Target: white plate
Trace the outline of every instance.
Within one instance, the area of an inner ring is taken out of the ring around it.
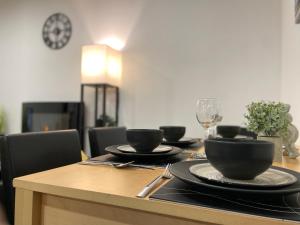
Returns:
[[[166,142],[188,142],[195,141],[195,138],[184,137],[182,138],[177,141],[167,141],[164,137],[163,141]]]
[[[189,170],[191,173],[199,178],[211,181],[222,184],[241,186],[250,187],[278,187],[290,185],[296,182],[297,178],[293,175],[276,169],[271,168],[256,177],[252,180],[238,180],[232,179],[225,177],[218,171],[209,163],[205,163],[201,164],[197,164],[190,167]]]
[[[147,153],[142,153],[145,154],[162,153],[170,152],[172,149],[172,147],[170,146],[160,145],[151,152]],[[122,152],[131,153],[138,153],[142,154],[141,152],[137,152],[134,148],[129,145],[120,145],[122,146],[118,146],[117,149]]]

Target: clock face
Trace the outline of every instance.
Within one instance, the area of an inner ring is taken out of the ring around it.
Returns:
[[[48,17],[43,27],[42,36],[43,34],[43,39],[46,45],[52,49],[60,49],[64,47],[69,41],[71,37],[72,31],[72,27],[70,19],[65,15],[61,13],[56,13]]]

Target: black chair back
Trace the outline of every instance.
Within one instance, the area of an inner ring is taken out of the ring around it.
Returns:
[[[126,132],[126,128],[124,127],[104,127],[102,128],[92,128],[88,130],[90,144],[91,152],[91,156],[94,157],[102,155],[107,154],[104,149],[109,146],[114,145],[123,144],[127,144]]]
[[[25,133],[7,136],[4,140],[4,142],[1,148],[1,156],[2,178],[3,180],[6,206],[9,220],[13,225],[14,215],[14,209],[15,191],[12,183],[14,178],[59,167],[75,163],[81,161],[81,149],[78,132],[75,130],[66,130],[64,131],[38,132],[32,133]]]
[[[5,204],[4,195],[5,197],[4,191],[2,179],[1,174],[1,168],[0,171],[0,210],[4,208],[4,202]],[[4,143],[4,136],[2,135],[0,135],[0,150],[3,147]],[[0,152],[0,169],[1,167],[1,150]],[[0,212],[0,217],[2,214],[2,212]],[[1,218],[0,220],[1,222]]]

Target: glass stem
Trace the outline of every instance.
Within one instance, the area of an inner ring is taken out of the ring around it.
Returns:
[[[210,132],[209,128],[205,128],[204,133],[204,140],[209,139]]]

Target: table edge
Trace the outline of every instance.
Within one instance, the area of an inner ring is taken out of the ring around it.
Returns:
[[[14,187],[17,188],[24,189],[36,192],[74,199],[87,201],[102,204],[126,208],[157,214],[187,219],[195,221],[219,224],[253,224],[266,225],[271,223],[275,225],[300,224],[300,222],[266,217],[241,213],[236,212],[210,208],[209,207],[188,205],[187,204],[156,200],[142,199],[137,197],[116,195],[112,194],[71,188],[55,186],[54,185],[37,183],[30,181],[22,180],[22,176],[21,178],[15,178],[13,182]]]

